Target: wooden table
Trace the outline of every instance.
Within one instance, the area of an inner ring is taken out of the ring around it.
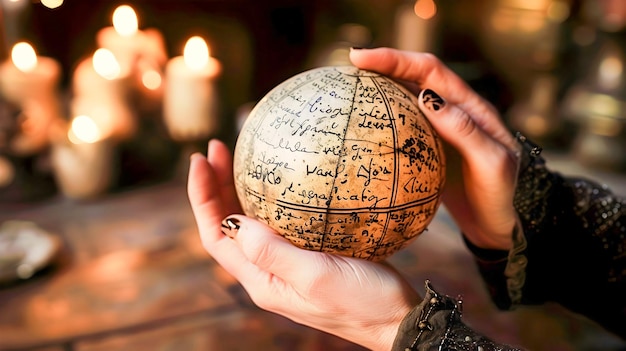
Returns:
[[[317,349],[320,343],[334,343],[346,350],[361,350],[349,343],[297,325],[280,317],[256,309],[238,284],[215,264],[201,246],[183,184],[174,182],[113,195],[91,202],[74,202],[60,197],[36,206],[0,211],[0,222],[11,219],[29,220],[59,236],[63,243],[63,248],[54,264],[28,281],[0,287],[0,350],[98,350],[102,349],[155,350],[189,350],[286,349],[281,344],[300,343],[302,350]]]
[[[0,287],[0,350],[77,350],[81,351],[114,350],[288,350],[296,351],[327,350],[362,351],[362,348],[332,336],[304,327],[255,307],[241,287],[208,256],[201,246],[186,194],[184,181],[173,181],[162,184],[113,194],[91,202],[75,202],[59,197],[31,206],[0,208],[0,222],[11,219],[29,220],[60,237],[64,246],[53,265],[27,281]],[[406,249],[394,255],[390,260],[419,292],[424,292],[424,279],[429,278],[437,289],[452,296],[462,295],[464,300],[464,320],[475,328],[501,341],[521,345],[534,350],[611,350],[619,342],[596,326],[555,306],[520,309],[514,312],[498,312],[490,301],[480,278],[455,225],[442,207],[428,230]]]

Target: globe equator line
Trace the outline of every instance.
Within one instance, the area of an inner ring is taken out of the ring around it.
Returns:
[[[296,204],[282,200],[270,201],[266,199],[265,195],[259,193],[249,189],[246,189],[247,194],[254,196],[264,201],[278,205],[289,209],[315,213],[326,213],[326,212],[334,214],[357,213],[388,213],[411,208],[415,206],[426,204],[437,200],[439,196],[439,192],[434,193],[426,197],[410,202],[405,203],[400,205],[380,207],[371,207],[367,206],[363,207],[341,208],[335,208],[312,206],[301,204]]]
[[[380,207],[366,207],[344,208],[330,208],[311,206],[299,205],[278,200],[275,204],[291,209],[311,212],[320,213],[327,212],[331,214],[360,213],[384,213],[397,212],[397,211],[409,209],[415,206],[427,204],[433,201],[436,201],[439,195],[438,192],[427,197],[411,202],[400,205]]]

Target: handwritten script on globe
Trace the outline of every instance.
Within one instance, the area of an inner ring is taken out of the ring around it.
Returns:
[[[438,208],[445,179],[445,161],[440,140],[417,106],[417,98],[405,88],[387,77],[350,66],[316,68],[299,74],[278,85],[256,104],[242,127],[235,147],[234,164],[235,183],[239,199],[246,214],[266,223],[298,247],[376,261],[386,258],[404,247],[426,229]]]

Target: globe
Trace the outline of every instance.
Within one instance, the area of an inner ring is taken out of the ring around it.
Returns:
[[[403,248],[425,230],[436,214],[445,180],[445,160],[441,141],[417,105],[417,98],[406,88],[386,76],[349,66],[317,67],[293,76],[275,87],[256,104],[241,127],[234,150],[234,179],[238,197],[245,214],[265,223],[300,248],[376,261],[383,260]]]

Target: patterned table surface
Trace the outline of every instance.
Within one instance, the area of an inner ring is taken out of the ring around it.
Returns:
[[[255,307],[241,287],[202,250],[186,195],[184,182],[175,181],[116,194],[92,202],[75,202],[59,197],[31,207],[1,209],[0,222],[15,219],[32,221],[61,238],[63,246],[53,264],[27,281],[0,286],[0,350],[192,350],[363,350],[357,346],[329,335],[304,327]],[[390,260],[420,293],[424,291],[424,279],[430,279],[436,288],[451,296],[462,295],[464,302],[464,320],[477,329],[503,342],[518,344],[534,350],[614,350],[621,343],[590,322],[550,305],[507,312],[497,311],[489,300],[471,258],[445,208],[441,208],[429,229],[407,248],[394,255]]]

